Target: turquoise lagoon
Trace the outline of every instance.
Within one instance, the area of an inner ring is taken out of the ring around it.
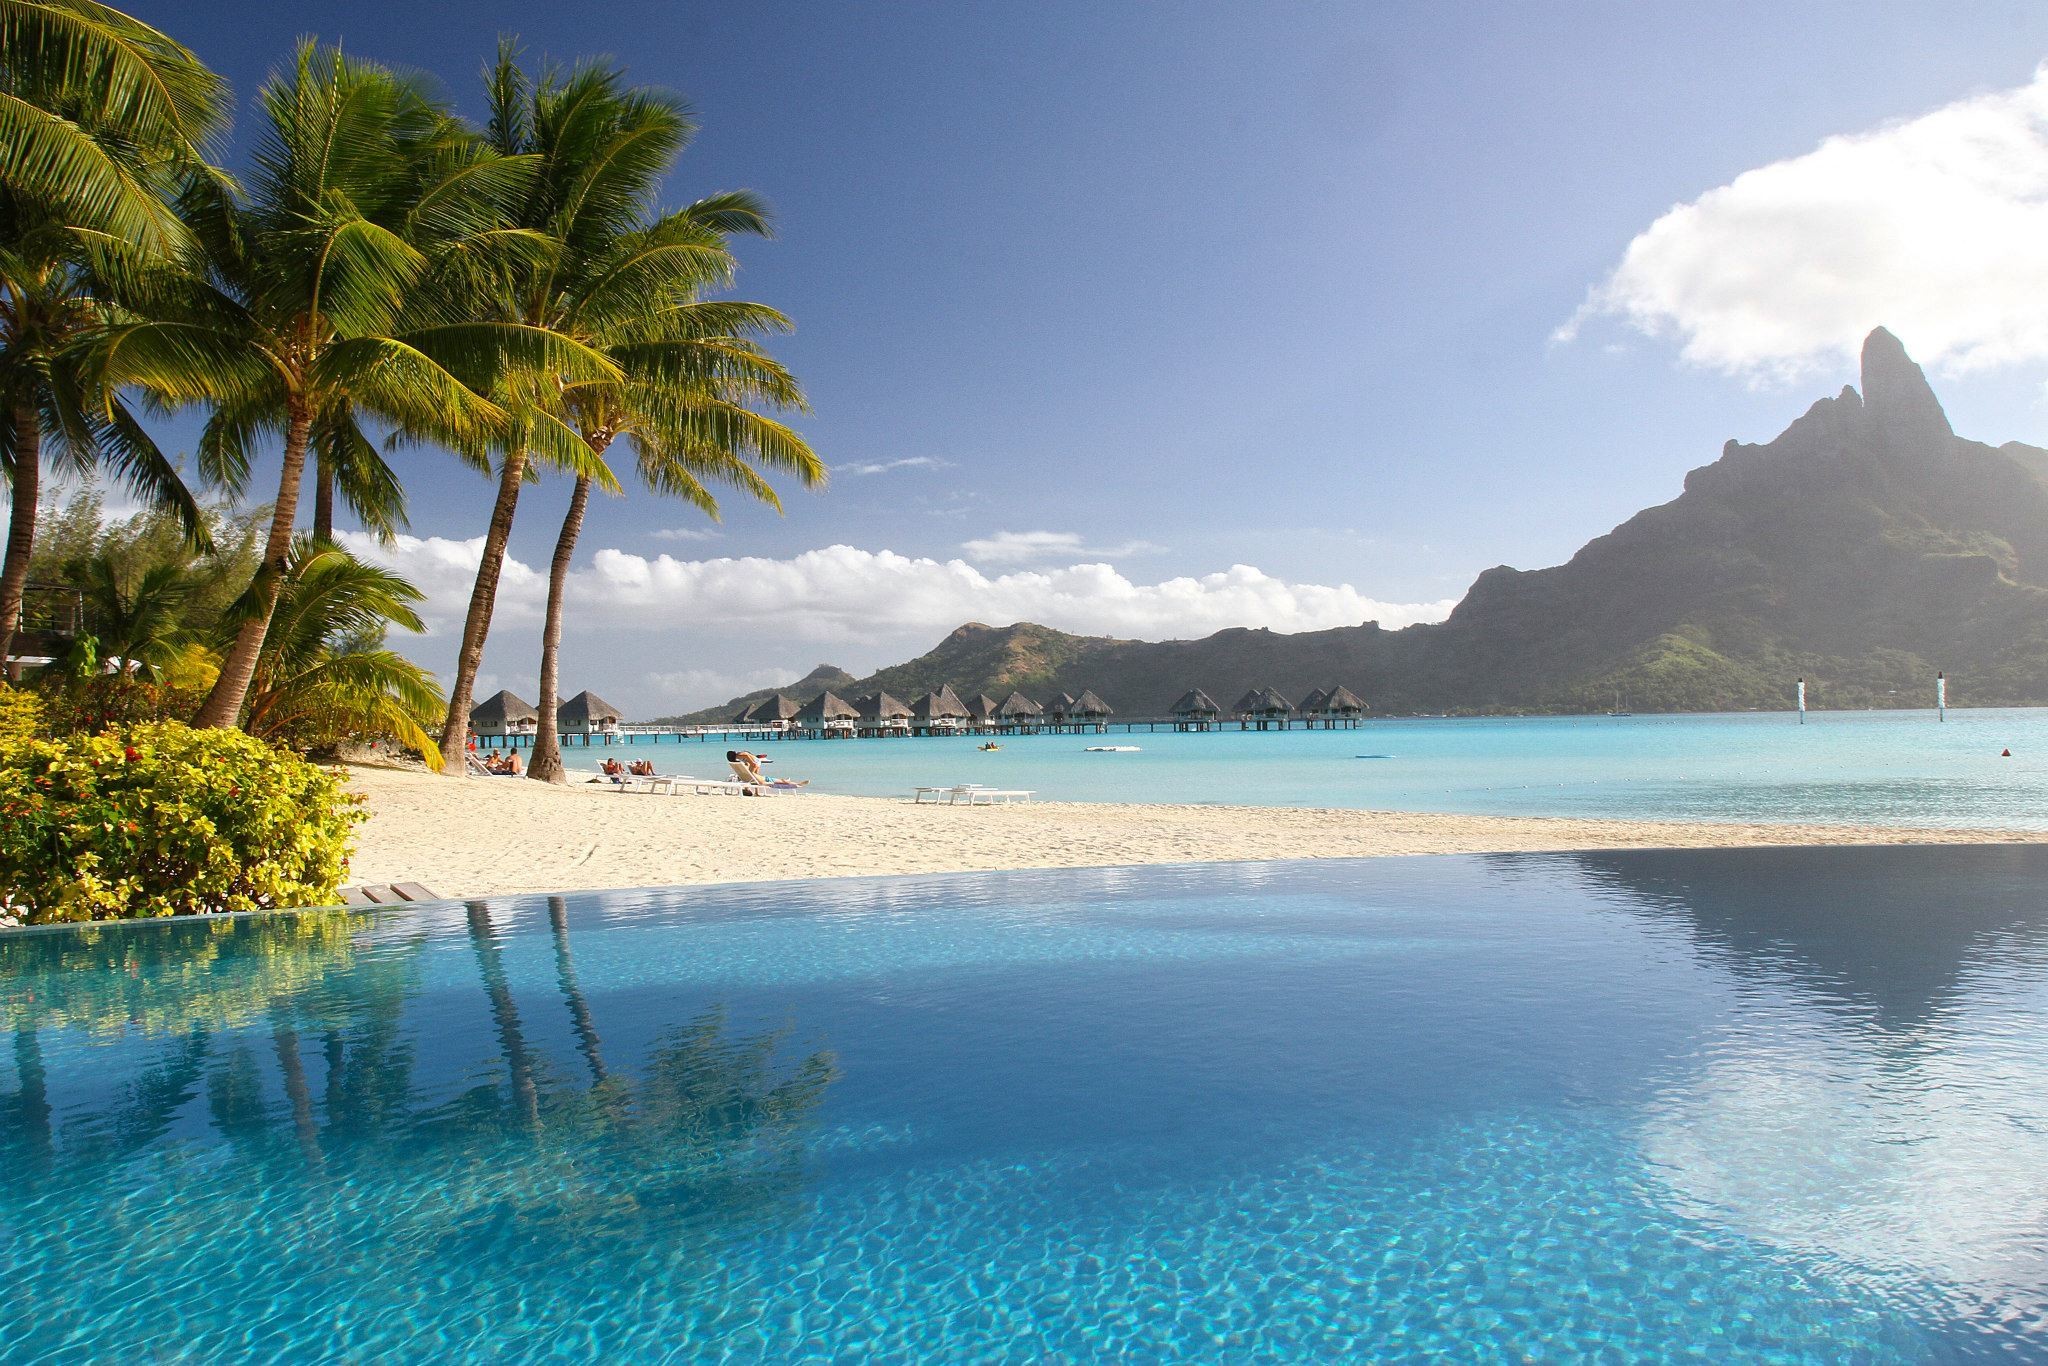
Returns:
[[[908,739],[786,742],[756,745],[772,759],[771,774],[810,778],[822,792],[905,796],[913,785],[971,782],[1036,790],[1041,799],[1311,806],[1484,814],[2048,829],[2048,709],[1951,710],[1945,723],[1928,711],[1811,713],[1803,727],[1792,714],[1374,720],[1353,731],[1153,733],[1003,737],[999,753],[978,753],[979,739]],[[724,739],[568,749],[570,766],[593,769],[605,755],[653,759],[662,770],[725,777]],[[1095,744],[1137,745],[1139,753],[1088,753]]]
[[[601,894],[11,933],[0,942],[0,1361],[1467,1361],[1944,1362],[2048,1357],[2048,847],[1982,846],[1603,853],[1075,871]]]

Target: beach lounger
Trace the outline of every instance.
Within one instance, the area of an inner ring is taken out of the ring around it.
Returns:
[[[1031,790],[1000,789],[976,786],[969,786],[957,790],[954,798],[955,802],[963,800],[970,806],[977,804],[1008,804],[1014,801],[1030,802],[1035,793]]]

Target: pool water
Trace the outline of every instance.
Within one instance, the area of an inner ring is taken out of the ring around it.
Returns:
[[[1358,730],[1010,736],[984,754],[976,737],[748,743],[770,756],[770,775],[810,779],[818,791],[903,797],[915,786],[971,782],[1035,790],[1041,800],[1214,803],[1508,815],[2048,830],[2048,708],[1952,710],[1944,723],[1930,711],[1814,712],[1803,726],[1793,714],[1371,719]],[[724,777],[727,738],[635,742],[564,750],[570,767],[594,770],[606,756],[652,760],[660,771]],[[1135,753],[1091,753],[1089,745],[1137,745]]]
[[[1148,1360],[2013,1360],[2048,1356],[2048,848],[2001,846],[1467,857],[1036,873],[602,894],[0,936],[0,1359]]]

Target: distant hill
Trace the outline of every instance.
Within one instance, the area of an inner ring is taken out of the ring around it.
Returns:
[[[767,688],[744,694],[716,707],[694,713],[652,718],[653,724],[679,724],[730,719],[742,710],[779,692],[786,692],[806,700],[828,690],[843,693],[858,682],[852,674],[831,664],[820,664],[796,683],[779,688]]]
[[[906,699],[947,682],[964,694],[1096,690],[1123,716],[1159,715],[1187,688],[1200,686],[1226,706],[1253,686],[1272,686],[1294,699],[1310,688],[1342,681],[1383,713],[1603,710],[1620,701],[1632,710],[1721,710],[1788,706],[1792,679],[1806,676],[1814,706],[1852,707],[1927,702],[1936,669],[1947,670],[1957,702],[1974,705],[2048,703],[2048,451],[2014,442],[1997,448],[1956,436],[1924,375],[1892,334],[1879,328],[1863,346],[1861,385],[1820,401],[1769,444],[1728,443],[1718,461],[1690,472],[1680,498],[1640,513],[1554,568],[1526,572],[1503,566],[1482,573],[1447,621],[1385,632],[1375,623],[1295,635],[1239,628],[1194,641],[1143,642],[1071,635],[1033,624],[961,626],[928,654],[860,680],[812,678],[784,690],[805,700],[826,686],[847,696],[881,687]],[[738,699],[696,715],[723,720],[743,703]]]

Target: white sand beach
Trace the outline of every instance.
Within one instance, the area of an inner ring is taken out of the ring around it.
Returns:
[[[553,787],[528,781],[443,778],[414,770],[358,766],[348,772],[368,811],[347,881],[354,885],[416,881],[445,897],[881,874],[1468,852],[1527,852],[1618,848],[2048,841],[2048,834],[1975,830],[1530,818],[1291,808],[1049,802],[1010,806],[914,805],[906,799],[812,795],[762,798],[626,794],[592,785]]]

